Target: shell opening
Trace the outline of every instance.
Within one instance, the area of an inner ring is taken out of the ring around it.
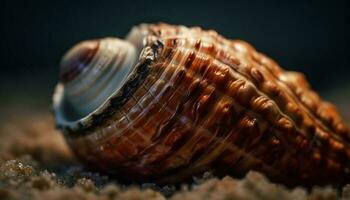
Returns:
[[[143,47],[142,43],[143,39],[142,35],[133,33],[133,30],[126,41],[116,38],[106,38],[98,40],[93,40],[79,43],[66,53],[61,62],[60,75],[60,84],[57,86],[53,101],[57,120],[58,124],[65,124],[74,123],[86,117],[90,114],[95,112],[99,108],[104,106],[109,98],[114,94],[123,86],[136,63]]]

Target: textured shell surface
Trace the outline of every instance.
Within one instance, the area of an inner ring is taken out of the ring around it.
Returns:
[[[192,176],[208,170],[220,175],[242,176],[250,170],[256,170],[262,172],[273,180],[290,185],[305,185],[343,184],[350,181],[349,171],[350,161],[349,131],[339,115],[334,105],[321,99],[317,93],[312,90],[301,73],[283,70],[278,64],[268,57],[258,52],[249,44],[243,41],[227,39],[212,30],[203,30],[198,27],[177,26],[160,23],[158,24],[144,24],[134,27],[125,39],[109,38],[86,41],[75,46],[62,58],[60,78],[53,99],[53,105],[58,128],[63,131],[68,142],[78,159],[88,167],[110,173],[121,179],[136,181],[152,181],[160,183],[170,183],[186,181]]]

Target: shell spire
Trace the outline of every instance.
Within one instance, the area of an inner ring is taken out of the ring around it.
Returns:
[[[273,180],[290,185],[305,185],[343,184],[350,181],[349,177],[350,157],[349,132],[334,105],[321,99],[318,94],[311,89],[302,73],[285,71],[273,60],[257,51],[249,44],[243,41],[226,39],[214,31],[164,24],[144,24],[133,28],[125,40],[113,39],[109,38],[81,43],[68,52],[62,62],[60,81],[54,96],[54,110],[58,127],[64,132],[68,142],[79,159],[89,167],[105,171],[123,179],[164,183],[185,181],[193,175],[209,170],[219,175],[228,174],[242,176],[250,170],[256,170],[262,172]]]

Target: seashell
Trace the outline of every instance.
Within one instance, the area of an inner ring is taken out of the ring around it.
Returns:
[[[175,26],[162,24],[145,24],[134,27],[125,39],[109,38],[88,41],[78,44],[67,53],[62,60],[60,72],[60,79],[53,98],[53,105],[57,126],[63,131],[68,142],[78,159],[88,167],[110,173],[122,179],[136,181],[152,181],[160,183],[169,183],[185,181],[192,176],[208,170],[218,175],[227,175],[242,176],[250,170],[256,170],[262,172],[273,180],[289,185],[340,184],[349,181],[350,139],[348,130],[338,113],[334,105],[322,100],[317,93],[311,90],[303,74],[284,70],[270,58],[258,52],[250,45],[243,41],[227,39],[212,30],[206,30],[196,27]]]

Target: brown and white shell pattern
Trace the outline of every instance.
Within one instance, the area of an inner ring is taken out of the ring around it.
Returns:
[[[81,43],[68,52],[62,61],[60,82],[57,87],[54,97],[54,108],[57,125],[64,132],[69,144],[79,159],[89,167],[113,174],[118,178],[136,181],[152,181],[164,183],[185,181],[192,176],[209,170],[218,175],[227,175],[242,176],[250,170],[256,170],[264,173],[273,180],[289,185],[340,184],[349,182],[350,152],[350,143],[349,131],[336,110],[335,106],[321,99],[318,94],[311,90],[302,73],[285,71],[273,60],[258,52],[250,45],[243,41],[226,39],[213,30],[203,30],[198,27],[188,28],[184,26],[161,24],[144,24],[133,28],[125,40],[110,38],[89,41]]]

